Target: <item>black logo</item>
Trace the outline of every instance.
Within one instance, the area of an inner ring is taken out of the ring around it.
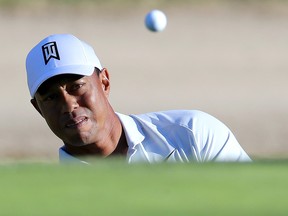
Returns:
[[[54,41],[55,42],[50,42],[43,45],[42,48],[43,55],[45,63],[46,66],[47,64],[51,58],[56,58],[54,59],[60,60],[59,52],[58,51],[56,42]]]

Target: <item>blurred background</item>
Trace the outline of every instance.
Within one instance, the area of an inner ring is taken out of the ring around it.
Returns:
[[[287,93],[288,63],[287,59],[288,47],[288,2],[277,0],[225,0],[165,0],[78,0],[37,0],[0,0],[1,47],[0,51],[1,95],[0,136],[0,161],[39,160],[58,161],[58,149],[62,144],[61,140],[54,136],[42,118],[30,104],[30,98],[26,82],[25,59],[30,49],[46,36],[56,33],[71,33],[93,46],[103,65],[110,71],[111,89],[110,101],[116,112],[132,114],[171,109],[198,109],[209,113],[221,120],[232,130],[242,146],[252,158],[288,158],[288,148],[286,136],[288,131],[288,100]],[[154,9],[162,10],[167,16],[168,24],[165,30],[159,33],[149,32],[144,25],[145,14]]]

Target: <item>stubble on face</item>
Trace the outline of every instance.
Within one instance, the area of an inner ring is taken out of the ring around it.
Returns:
[[[109,104],[106,95],[104,94],[101,82],[97,74],[95,73],[90,76],[79,77],[71,75],[67,78],[67,75],[62,75],[49,82],[45,83],[46,92],[41,95],[43,96],[36,96],[37,102],[42,115],[45,119],[51,130],[62,140],[69,145],[76,146],[81,146],[91,144],[97,142],[102,139],[101,136],[103,136],[105,128],[105,117],[106,119]],[[72,105],[66,103],[75,103],[74,108],[69,112],[64,108]],[[51,91],[54,98],[50,99]],[[49,99],[50,100],[46,100],[47,94]]]

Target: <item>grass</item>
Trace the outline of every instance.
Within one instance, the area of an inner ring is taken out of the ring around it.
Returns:
[[[288,209],[286,197],[288,192],[287,185],[288,179],[287,162],[257,162],[249,164],[220,163],[214,164],[210,163],[204,164],[166,164],[146,165],[142,164],[130,165],[118,160],[110,161],[103,161],[99,160],[89,166],[83,165],[31,164],[0,165],[0,203],[1,215],[9,216],[60,215],[186,215],[287,215]]]

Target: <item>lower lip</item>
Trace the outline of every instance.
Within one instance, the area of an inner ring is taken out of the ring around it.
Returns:
[[[71,125],[65,126],[68,128],[79,128],[83,126],[83,125],[87,123],[88,119],[86,118],[84,119],[78,123]]]

